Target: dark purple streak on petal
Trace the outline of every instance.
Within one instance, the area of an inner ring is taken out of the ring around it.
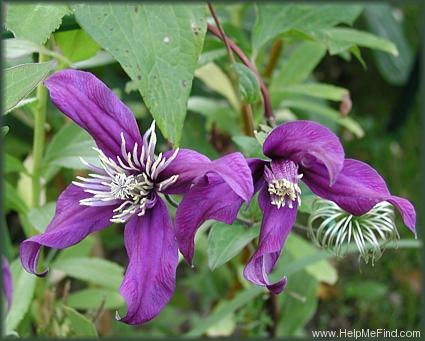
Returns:
[[[120,135],[122,131],[126,140],[128,148],[130,151],[136,141],[141,146],[142,139],[134,115],[126,105],[101,81],[92,74],[88,72],[73,70],[64,70],[55,73],[44,82],[50,93],[51,100],[63,113],[87,131],[94,139],[99,147],[107,156],[112,157],[115,161],[117,155],[121,155],[121,139]]]
[[[383,178],[369,165],[360,161],[346,158],[343,169],[338,177],[337,182],[331,187],[328,186],[327,180],[323,175],[323,169],[318,168],[305,173],[302,180],[307,184],[314,193],[323,198],[333,201],[346,211],[354,215],[361,215],[371,210],[378,202],[387,201],[397,207],[401,214],[404,222],[411,231],[416,234],[416,213],[412,204],[406,199],[391,195]]]
[[[337,136],[329,129],[315,122],[299,120],[297,121],[285,123],[273,129],[264,142],[263,149],[265,155],[272,159],[284,159],[291,160],[299,164],[300,167],[307,170],[312,167],[318,164],[325,164],[328,175],[328,185],[335,182],[339,173],[342,169],[344,160],[344,150]]]
[[[135,216],[126,224],[124,238],[129,262],[120,291],[128,306],[127,313],[120,321],[130,324],[139,324],[147,322],[157,316],[169,301],[175,289],[176,273],[178,262],[178,252],[171,220],[168,209],[160,197],[154,207],[146,212],[144,216]]]
[[[63,191],[58,200],[55,215],[44,233],[29,238],[22,242],[20,246],[20,256],[22,264],[26,271],[41,276],[47,274],[47,269],[40,273],[37,272],[37,266],[39,254],[42,246],[53,247],[51,248],[61,249],[69,247],[79,242],[91,233],[102,229],[110,225],[110,220],[113,215],[113,210],[116,206],[105,206],[97,207],[81,206],[78,201],[93,195],[84,192],[82,188],[76,186],[71,184]]]
[[[264,213],[259,240],[259,244],[257,249],[250,259],[244,270],[244,274],[245,278],[255,284],[262,286],[266,286],[269,290],[275,294],[279,294],[285,287],[287,280],[285,277],[274,283],[270,283],[268,278],[274,267],[281,253],[283,246],[296,219],[298,204],[294,201],[294,207],[290,208],[286,206],[279,209],[270,203],[270,197],[267,191],[267,185],[260,190],[259,197],[259,204]]]
[[[209,219],[214,219],[229,224],[233,223],[242,204],[244,202],[217,174],[211,173],[202,177],[189,191],[184,197],[177,209],[175,221],[176,227],[176,236],[179,248],[181,252],[189,264],[192,264],[192,260],[194,252],[194,239],[196,232],[203,222]]]

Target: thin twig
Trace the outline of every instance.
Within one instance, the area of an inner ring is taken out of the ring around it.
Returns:
[[[275,117],[273,112],[269,93],[267,88],[264,82],[261,78],[256,68],[249,59],[244,53],[230,38],[226,37],[227,44],[231,49],[238,57],[242,62],[245,65],[255,74],[260,85],[262,95],[264,104],[264,115],[266,119],[270,126],[275,126]],[[208,30],[214,35],[220,39],[223,40],[220,32],[217,28],[210,24],[208,24]]]
[[[236,62],[229,42],[231,40],[226,36],[223,28],[212,4],[208,2],[208,6],[211,14],[218,29],[219,37],[223,42],[226,48],[227,53],[230,61],[233,66]],[[249,136],[254,136],[254,123],[252,109],[251,105],[248,103],[244,103],[241,100],[241,110],[244,123],[245,134]],[[231,78],[236,78],[235,76]]]
[[[264,73],[264,77],[267,79],[271,77],[274,70],[276,66],[283,47],[283,42],[281,38],[278,38],[273,44],[271,50],[269,59],[266,67]]]
[[[208,3],[208,7],[211,14],[217,27],[220,34],[220,39],[224,42],[229,59],[233,65],[234,64],[237,63],[236,62],[231,49],[229,45],[228,39],[224,32],[224,31],[216,13],[211,3]]]

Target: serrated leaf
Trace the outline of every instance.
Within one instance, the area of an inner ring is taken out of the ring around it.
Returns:
[[[362,6],[356,5],[334,5],[325,5],[321,4],[317,5],[273,4],[262,4],[257,7],[257,18],[253,30],[252,41],[253,49],[258,50],[262,46],[278,35],[293,30],[298,30],[301,32],[313,32],[323,28],[335,26],[338,24],[343,23],[351,25],[362,11]]]
[[[64,16],[69,13],[69,7],[62,4],[29,4],[7,3],[6,25],[7,29],[13,32],[14,36],[18,38],[24,38],[33,42],[39,45],[44,44],[47,40],[52,32],[56,30],[60,25]]]
[[[255,226],[248,228],[244,226],[233,224],[232,226],[222,223],[216,223],[211,228],[208,238],[208,247],[207,251],[208,257],[208,263],[211,270],[213,270],[227,262],[236,255],[253,239],[259,234],[259,227]]]
[[[116,291],[112,290],[97,288],[94,289],[90,288],[77,291],[70,294],[67,298],[66,304],[71,307],[75,309],[98,309],[104,301],[104,309],[116,309],[121,307],[124,305],[124,301],[120,294]]]
[[[239,78],[239,88],[243,101],[247,103],[253,103],[257,102],[260,98],[260,86],[257,78],[251,70],[243,64],[239,63],[233,64],[233,66]]]
[[[37,277],[36,276],[25,271],[20,265],[20,261],[16,260],[11,266],[13,278],[13,290],[12,305],[6,317],[5,324],[5,328],[8,333],[15,330],[26,314],[31,304],[34,293],[36,281]]]
[[[11,110],[37,86],[40,82],[46,78],[49,73],[55,66],[56,62],[50,61],[52,62],[36,63],[24,64],[9,68],[4,70],[5,86],[4,108],[6,113]]]
[[[233,136],[232,139],[237,145],[241,150],[246,157],[254,157],[263,158],[264,156],[262,149],[262,145],[260,143],[257,138],[253,137],[245,136]]]
[[[76,336],[83,337],[97,337],[98,336],[96,328],[92,321],[91,321],[85,316],[74,309],[70,307],[64,305],[62,308],[70,323],[71,333]]]
[[[105,5],[83,4],[75,6],[76,19],[89,35],[115,57],[132,80],[139,83],[139,89],[146,105],[152,114],[165,138],[169,139],[175,144],[179,143],[187,108],[187,101],[190,93],[193,77],[202,48],[206,29],[206,10],[204,5],[177,5],[153,4],[146,5],[110,3]]]
[[[62,271],[66,274],[71,277],[90,282],[90,283],[97,284],[103,287],[118,290],[122,280],[124,270],[120,265],[100,258],[89,258],[79,257],[77,258],[68,258],[55,261],[51,268]]]
[[[50,202],[40,207],[32,207],[28,213],[28,218],[33,226],[39,233],[43,233],[52,219],[54,215],[56,206],[56,202]]]

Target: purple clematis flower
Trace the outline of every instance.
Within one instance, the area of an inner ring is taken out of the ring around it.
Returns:
[[[12,302],[13,289],[12,284],[12,277],[8,260],[3,255],[2,260],[2,270],[3,288],[3,292],[5,296],[7,304],[7,310],[9,310],[11,306]]]
[[[415,210],[411,203],[406,199],[391,195],[382,177],[371,167],[365,163],[355,160],[344,158],[344,150],[337,136],[324,126],[310,121],[296,121],[283,124],[273,129],[264,142],[263,153],[272,160],[249,159],[249,163],[253,173],[255,191],[259,191],[259,205],[264,214],[261,229],[258,248],[249,261],[244,270],[245,278],[258,285],[265,286],[273,293],[278,294],[284,289],[287,279],[285,277],[275,283],[270,283],[268,277],[274,266],[295,221],[300,200],[301,191],[298,184],[301,179],[316,195],[334,202],[348,212],[354,215],[361,215],[369,211],[379,202],[386,201],[398,208],[406,225],[415,233],[416,215]]]
[[[174,291],[178,258],[178,250],[172,221],[167,206],[160,195],[187,193],[190,188],[197,188],[199,182],[204,190],[214,192],[214,186],[218,183],[229,193],[248,202],[253,194],[253,186],[251,172],[244,157],[239,153],[234,153],[212,162],[205,156],[189,149],[178,149],[155,155],[156,137],[154,123],[142,138],[133,114],[100,80],[90,73],[72,70],[65,70],[54,74],[45,81],[53,103],[66,115],[92,135],[98,147],[100,165],[86,165],[93,171],[86,178],[78,176],[76,181],[65,189],[58,199],[55,215],[44,233],[25,240],[20,247],[21,262],[27,271],[39,275],[45,275],[47,271],[37,272],[37,261],[42,246],[62,249],[78,243],[89,234],[109,226],[111,222],[125,223],[124,239],[129,261],[120,290],[128,306],[127,314],[119,320],[131,324],[145,323],[155,317],[169,301]],[[205,184],[205,178],[214,178],[214,183]],[[196,206],[198,202],[191,201],[191,206]],[[205,220],[210,217],[202,216],[199,220]],[[215,199],[210,196],[212,207]]]

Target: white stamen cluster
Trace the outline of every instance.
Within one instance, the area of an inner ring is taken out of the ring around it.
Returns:
[[[301,190],[297,183],[293,183],[286,179],[274,179],[268,183],[268,191],[271,197],[271,204],[277,206],[277,208],[285,207],[287,204],[289,208],[293,208],[293,202],[297,201],[299,206],[301,203]],[[303,176],[300,174],[296,176],[299,179]]]
[[[354,241],[359,251],[359,258],[363,258],[367,264],[370,258],[373,263],[382,256],[384,247],[388,242],[396,240],[400,238],[394,220],[394,211],[392,205],[387,202],[381,202],[376,205],[368,212],[361,216],[355,216],[343,210],[334,202],[322,199],[318,199],[314,201],[311,214],[308,221],[309,233],[312,239],[319,247],[326,248],[334,252],[336,256],[342,257],[348,252],[351,241]]]
[[[135,143],[131,152],[127,152],[126,141],[123,133],[121,133],[121,156],[117,155],[116,161],[111,158],[106,156],[100,149],[94,148],[99,155],[101,167],[94,166],[81,159],[84,164],[95,173],[89,173],[87,178],[79,176],[77,178],[80,182],[74,181],[74,185],[84,188],[84,191],[94,195],[90,197],[80,200],[80,205],[91,206],[108,206],[113,205],[118,206],[113,210],[114,214],[110,222],[124,223],[129,220],[134,214],[141,216],[145,214],[146,209],[152,208],[156,201],[156,195],[152,192],[161,191],[177,181],[179,175],[174,175],[160,182],[156,181],[160,173],[167,168],[170,163],[175,159],[179,150],[175,150],[171,157],[165,159],[161,152],[157,157],[154,152],[156,144],[155,123],[154,121],[146,134],[140,152],[138,150],[138,144]]]

